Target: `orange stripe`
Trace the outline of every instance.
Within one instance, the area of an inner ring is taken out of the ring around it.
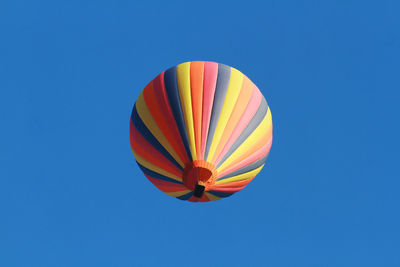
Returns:
[[[190,77],[191,89],[192,107],[194,128],[195,140],[196,151],[197,159],[201,159],[201,136],[202,112],[203,89],[204,69],[204,62],[197,61],[191,62],[190,67]]]
[[[143,96],[146,104],[153,118],[159,127],[162,132],[169,142],[174,150],[177,154],[181,161],[185,163],[185,158],[183,151],[179,146],[176,136],[171,130],[170,123],[172,123],[165,119],[165,111],[161,110],[156,98],[153,84],[153,80],[144,88],[143,92]]]
[[[233,111],[224,130],[223,134],[212,158],[211,162],[215,162],[227,142],[233,131],[237,125],[249,102],[254,89],[254,85],[245,75],[244,77],[242,87]]]
[[[175,176],[182,177],[183,172],[180,170],[151,145],[139,132],[134,126],[131,121],[131,146],[134,151],[140,156],[144,159],[152,164],[157,166],[172,174],[177,175]]]

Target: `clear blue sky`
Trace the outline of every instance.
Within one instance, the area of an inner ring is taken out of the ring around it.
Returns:
[[[2,0],[0,7],[0,266],[400,266],[400,186],[399,161],[400,34],[399,1],[175,1],[90,1],[82,0],[52,1]],[[271,107],[274,125],[274,141],[266,167],[246,188],[236,195],[218,202],[195,204],[177,200],[161,193],[144,177],[135,162],[129,143],[129,119],[134,102],[144,86],[165,68],[190,60],[210,60],[233,66],[251,78],[264,94]]]

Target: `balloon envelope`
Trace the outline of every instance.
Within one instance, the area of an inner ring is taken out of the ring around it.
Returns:
[[[243,74],[234,68],[214,62],[195,61],[183,63],[161,73],[146,86],[138,97],[132,112],[130,123],[130,138],[132,151],[139,166],[147,178],[158,188],[165,193],[178,199],[196,202],[204,202],[228,197],[244,188],[263,168],[272,144],[272,118],[268,104],[258,88]]]

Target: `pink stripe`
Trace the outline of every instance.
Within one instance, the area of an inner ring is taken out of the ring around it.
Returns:
[[[229,149],[240,135],[245,128],[249,123],[258,109],[260,105],[262,99],[262,95],[258,88],[255,86],[250,100],[245,110],[236,126],[231,135],[220,154],[217,159],[215,163],[216,166]]]
[[[262,158],[268,153],[269,153],[272,143],[272,135],[270,139],[264,146],[249,157],[237,164],[226,170],[222,173],[218,174],[218,178],[217,179],[237,170],[246,166]]]
[[[218,64],[214,62],[205,62],[204,69],[203,95],[203,103],[202,118],[201,141],[201,159],[204,159],[204,155],[209,125],[212,109],[218,72]]]

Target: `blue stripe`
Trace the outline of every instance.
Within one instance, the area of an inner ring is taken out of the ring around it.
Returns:
[[[215,92],[213,103],[212,111],[210,121],[207,138],[205,151],[204,158],[207,159],[214,135],[219,119],[220,115],[225,99],[229,84],[231,72],[231,68],[223,64],[218,64],[218,73]]]
[[[194,191],[190,192],[189,193],[179,197],[176,197],[181,200],[188,200],[191,196],[192,198],[193,192]]]
[[[262,100],[259,107],[257,111],[251,120],[242,132],[229,149],[217,165],[217,168],[221,166],[239,147],[251,134],[261,123],[267,114],[268,109],[268,105],[264,97],[262,97]]]
[[[173,115],[175,119],[182,140],[187,154],[190,161],[193,161],[189,144],[188,136],[186,131],[184,119],[181,106],[177,84],[177,80],[176,67],[173,67],[165,71],[164,78],[165,89]]]
[[[262,166],[266,162],[268,155],[267,153],[267,155],[260,159],[244,167],[226,175],[217,179],[218,181],[230,178],[231,177],[247,173],[256,169]]]
[[[157,150],[163,155],[172,163],[176,166],[181,170],[183,170],[183,169],[179,164],[169,153],[158,141],[149,130],[145,125],[140,117],[137,112],[136,105],[135,103],[135,105],[132,112],[131,118],[133,123],[135,127],[144,138]]]
[[[147,175],[152,177],[153,178],[161,180],[178,184],[183,184],[182,182],[178,181],[155,172],[143,166],[138,162],[136,161],[142,171]]]
[[[234,193],[219,192],[217,191],[209,191],[206,193],[209,193],[215,196],[223,198],[228,197],[234,194]]]

